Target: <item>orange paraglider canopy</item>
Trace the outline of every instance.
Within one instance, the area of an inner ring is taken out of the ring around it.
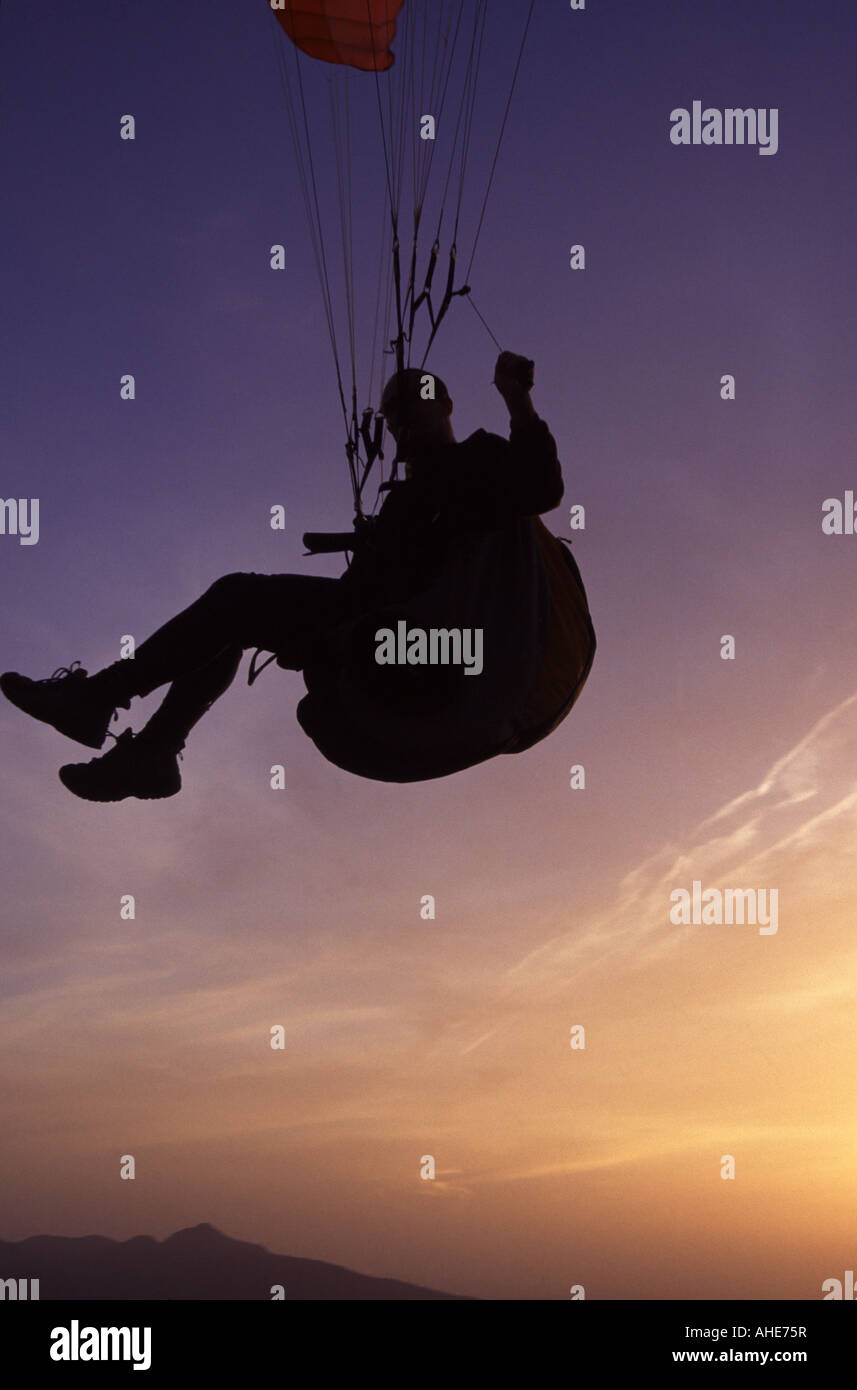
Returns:
[[[394,58],[389,46],[395,34],[397,16],[405,0],[280,0],[280,4],[272,3],[271,7],[282,27],[298,48],[314,58],[333,63],[347,65],[366,71],[384,71],[392,65]]]

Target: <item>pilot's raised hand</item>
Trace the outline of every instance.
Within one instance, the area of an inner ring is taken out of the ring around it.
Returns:
[[[499,354],[495,367],[493,383],[505,400],[511,397],[517,400],[527,395],[533,386],[534,376],[534,361],[509,351],[504,351]]]

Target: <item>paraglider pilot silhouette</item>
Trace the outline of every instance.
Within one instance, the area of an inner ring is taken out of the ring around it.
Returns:
[[[391,484],[382,507],[353,545],[353,561],[340,579],[287,574],[229,573],[137,647],[134,658],[119,660],[90,676],[77,662],[39,681],[11,672],[0,676],[0,690],[14,705],[87,747],[101,748],[109,733],[116,743],[104,756],[60,768],[62,784],[79,797],[102,802],[169,797],[182,787],[178,761],[190,731],[230,685],[248,647],[274,653],[280,667],[303,671],[309,692],[297,710],[300,722],[329,760],[360,775],[391,781],[421,780],[454,772],[502,752],[520,752],[548,733],[571,708],[587,677],[595,649],[595,636],[580,575],[573,558],[536,518],[559,505],[564,488],[554,438],[531,402],[532,362],[506,351],[497,359],[494,382],[509,409],[509,439],[480,430],[457,443],[451,424],[453,403],[442,380],[414,368],[395,373],[384,389],[380,409],[406,463],[405,477]],[[375,633],[402,617],[416,623],[479,627],[485,633],[486,669],[470,682],[448,664],[431,671],[377,666]],[[110,734],[109,725],[118,710],[168,684],[164,701],[139,733]]]

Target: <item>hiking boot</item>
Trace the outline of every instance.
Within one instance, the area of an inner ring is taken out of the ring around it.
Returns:
[[[116,739],[115,747],[103,756],[85,763],[64,765],[59,771],[59,777],[65,787],[83,799],[101,802],[114,802],[130,797],[141,799],[162,799],[176,794],[181,789],[181,778],[177,760],[182,753],[141,735],[135,737],[131,729],[125,729]]]
[[[52,726],[63,734],[88,747],[99,748],[103,745],[111,718],[119,718],[114,698],[100,694],[78,662],[73,662],[70,668],[61,667],[49,678],[33,680],[12,671],[0,675],[0,691],[16,706],[33,717]]]

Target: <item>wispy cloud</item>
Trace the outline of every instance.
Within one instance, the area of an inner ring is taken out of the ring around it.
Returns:
[[[857,692],[820,718],[800,741],[773,764],[757,786],[733,798],[697,824],[680,844],[667,844],[624,875],[604,908],[570,931],[562,930],[507,968],[492,997],[492,1008],[508,1012],[515,1000],[526,1000],[530,1008],[566,989],[568,983],[618,961],[632,962],[634,966],[677,950],[685,938],[668,920],[669,892],[697,877],[707,886],[753,887],[775,882],[787,862],[822,845],[828,854],[854,847],[857,822]],[[484,1022],[477,1036],[463,1045],[462,1056],[476,1050],[495,1034],[500,1024],[485,1031]],[[478,1019],[485,1020],[486,1007],[479,1007]]]

